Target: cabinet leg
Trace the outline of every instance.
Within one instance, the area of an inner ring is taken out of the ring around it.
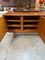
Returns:
[[[17,33],[13,32],[14,34],[15,39],[16,38],[16,34]]]

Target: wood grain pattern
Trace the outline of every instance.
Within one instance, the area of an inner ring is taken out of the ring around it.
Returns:
[[[6,16],[43,16],[41,15],[45,16],[45,12],[16,12],[10,11],[7,13],[3,15]]]
[[[4,18],[2,17],[0,17],[0,41],[1,41],[5,34],[7,30],[6,28],[6,24]]]
[[[38,29],[40,37],[41,37],[45,44],[45,17],[40,17],[39,24],[39,29]]]
[[[10,31],[17,32],[37,32],[38,24],[38,19],[40,15],[39,12],[10,12],[12,11],[9,12],[5,14],[4,13],[5,19],[7,17],[6,21],[8,22],[7,27],[8,27],[8,31],[12,32]],[[17,20],[14,18],[11,19],[11,17],[17,17],[15,18],[19,17],[21,19]],[[25,18],[26,17],[28,18]],[[30,17],[30,18],[29,19],[29,17]],[[26,19],[27,19],[27,20],[26,21]]]

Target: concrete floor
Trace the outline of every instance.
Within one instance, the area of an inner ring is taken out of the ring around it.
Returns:
[[[20,35],[15,38],[13,40],[9,46],[8,45],[8,49],[7,47],[1,49],[0,47],[0,60],[45,60],[45,45],[41,39],[38,35]]]

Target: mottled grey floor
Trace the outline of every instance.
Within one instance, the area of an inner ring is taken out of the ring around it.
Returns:
[[[16,39],[15,37],[9,47],[4,49],[4,47],[1,51],[0,49],[0,60],[45,60],[45,45],[41,39],[38,35],[18,35],[20,36],[16,36]]]

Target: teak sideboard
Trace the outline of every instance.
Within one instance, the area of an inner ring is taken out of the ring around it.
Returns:
[[[8,31],[19,32],[37,32],[38,25],[39,19],[41,14],[38,12],[10,12],[12,11],[9,12],[4,15],[7,25]]]
[[[15,12],[9,11],[8,13],[4,14],[4,16],[7,26],[8,31],[11,32],[24,32],[22,33],[26,32],[30,32],[28,33],[33,32],[38,32],[41,37],[44,41],[45,43],[45,12]],[[41,17],[44,16],[43,18]],[[44,23],[44,24],[43,25],[43,23]]]

